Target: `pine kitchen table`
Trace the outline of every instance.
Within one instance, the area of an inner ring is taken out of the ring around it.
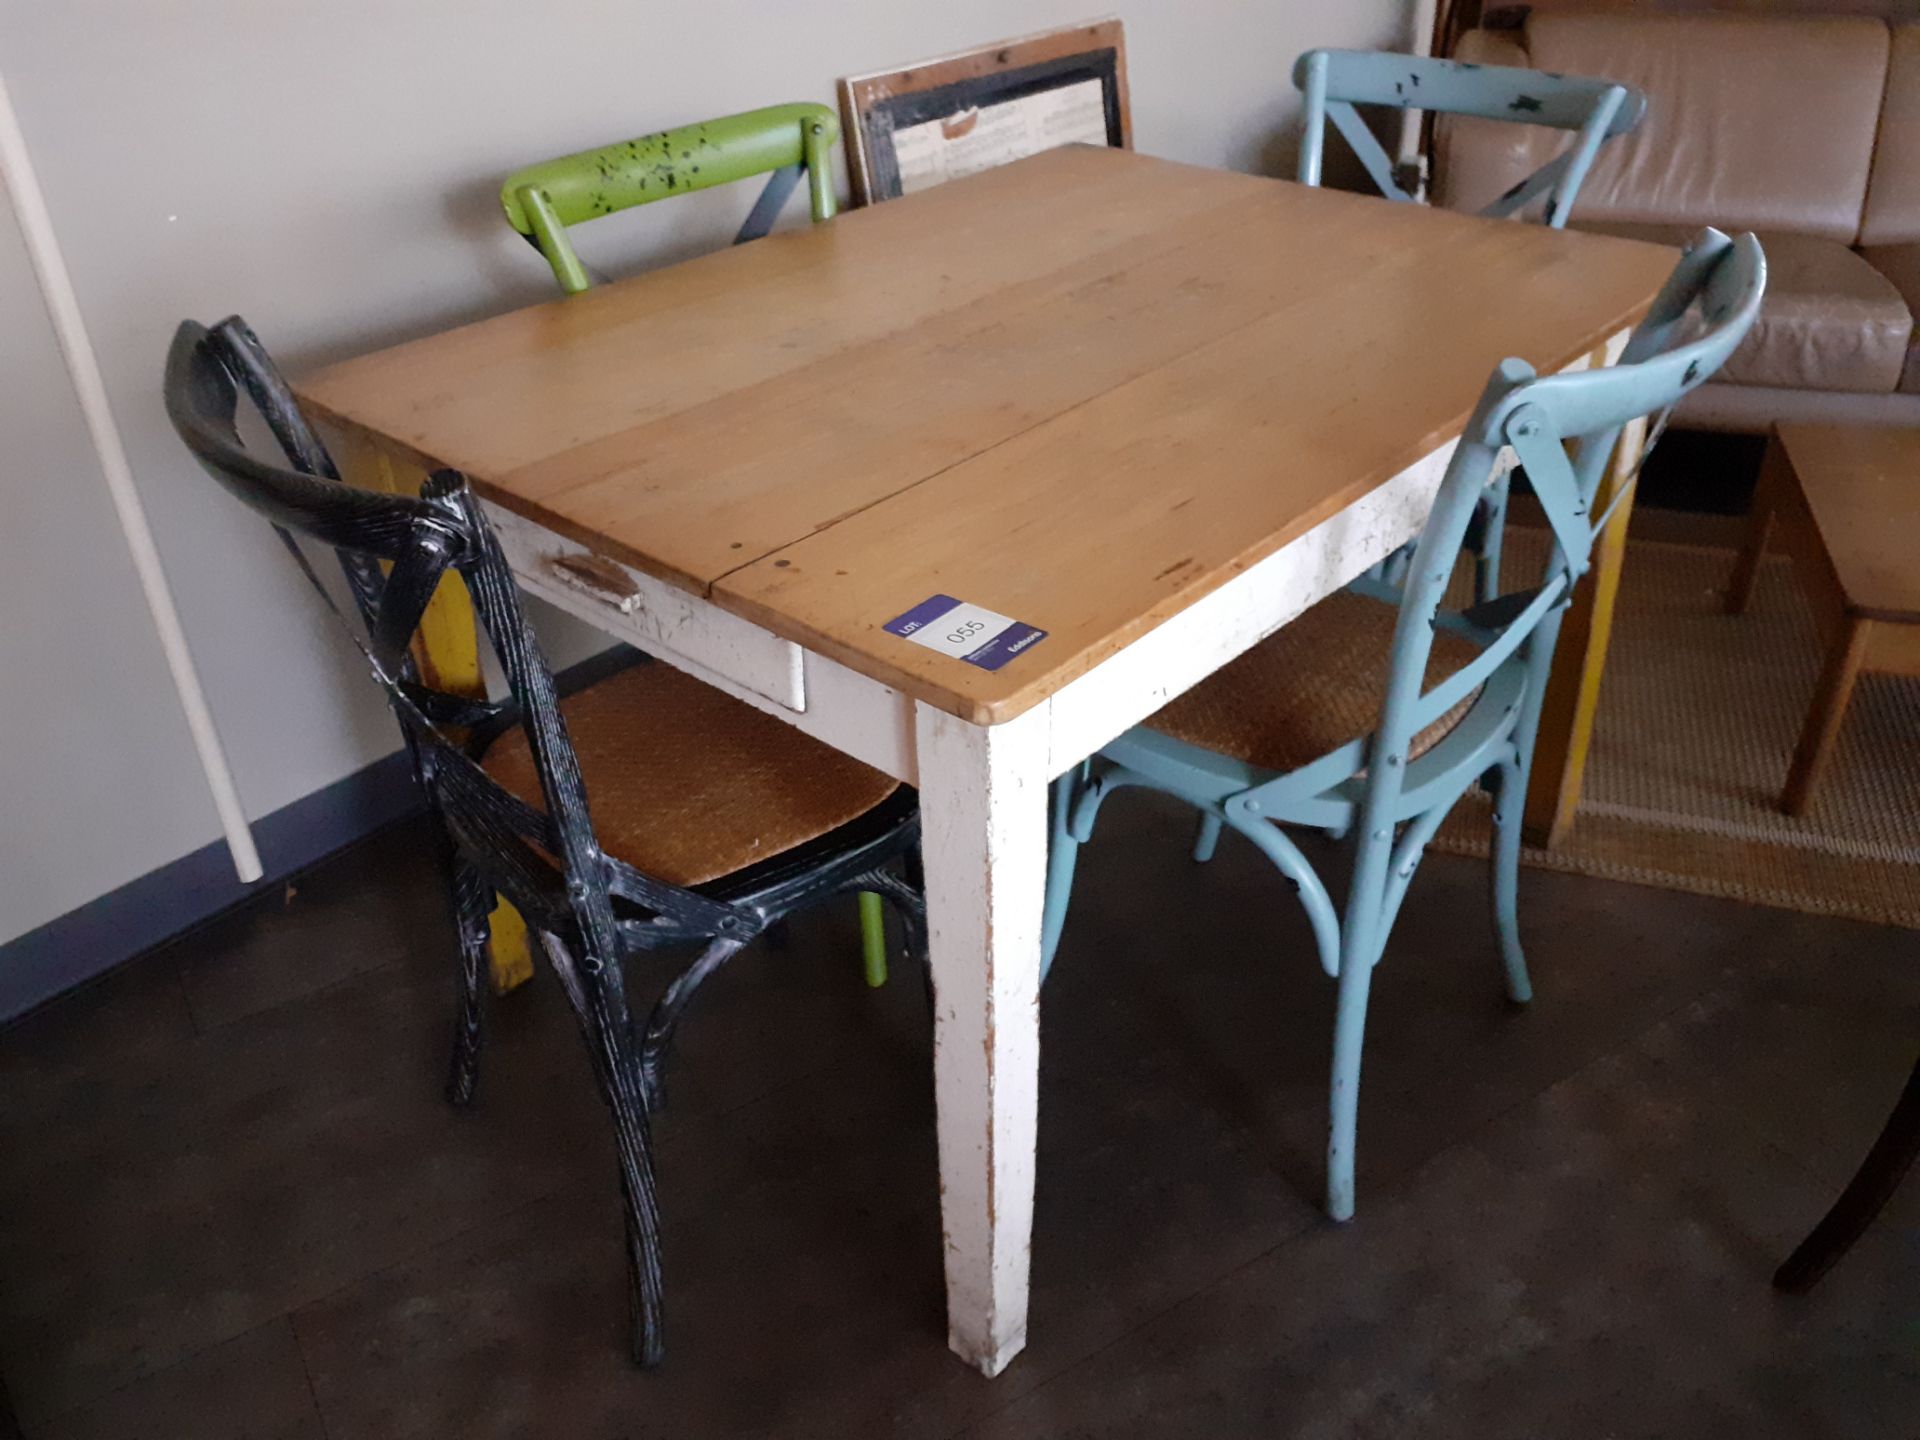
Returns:
[[[1496,361],[1518,355],[1543,373],[1606,360],[1657,292],[1675,256],[1655,246],[1475,218],[1100,149],[1068,147],[897,201],[331,366],[296,387],[315,418],[404,461],[464,471],[486,502],[517,576],[528,591],[919,788],[936,997],[934,1060],[950,1344],[970,1364],[997,1374],[1025,1344],[1038,1092],[1040,935],[1049,781],[1416,535],[1463,424]]]

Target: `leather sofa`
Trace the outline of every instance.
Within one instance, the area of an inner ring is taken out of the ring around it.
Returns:
[[[1569,226],[1678,244],[1705,225],[1757,232],[1769,259],[1770,287],[1762,318],[1716,380],[1690,397],[1675,420],[1699,428],[1757,432],[1782,419],[1920,425],[1920,36],[1920,24],[1893,24],[1867,17],[1766,18],[1721,14],[1535,13],[1516,30],[1470,30],[1455,48],[1455,59],[1611,78],[1642,90],[1650,107],[1641,128],[1604,148],[1579,195]],[[1561,133],[1479,120],[1451,120],[1435,128],[1433,198],[1437,204],[1475,210],[1550,158],[1565,140]]]

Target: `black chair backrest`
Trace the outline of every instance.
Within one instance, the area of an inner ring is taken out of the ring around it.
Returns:
[[[336,609],[295,538],[310,538],[336,550],[366,630],[354,636],[401,724],[429,798],[443,817],[463,858],[539,927],[578,943],[590,965],[617,954],[614,894],[649,913],[623,927],[642,944],[662,944],[731,929],[738,919],[730,907],[608,861],[594,838],[580,767],[561,716],[554,679],[520,604],[517,587],[478,501],[459,472],[438,470],[417,497],[370,491],[346,484],[262,346],[244,322],[235,316],[210,329],[183,321],[166,360],[165,403],[175,431],[211,477],[270,521],[328,605]],[[486,702],[438,691],[419,683],[409,650],[426,606],[449,569],[465,579],[482,632],[498,657],[510,695],[505,702]],[[514,722],[525,729],[544,799],[544,814],[497,784],[475,761],[461,732],[491,733]],[[238,431],[238,399],[244,388],[286,454],[283,461],[266,461],[248,449]]]

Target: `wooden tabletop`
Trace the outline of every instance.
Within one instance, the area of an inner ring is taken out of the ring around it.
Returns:
[[[1920,446],[1920,431],[1890,427],[1831,427],[1785,424],[1776,428],[1850,613],[1898,623],[1920,623]]]
[[[1495,363],[1516,354],[1544,372],[1570,365],[1641,315],[1675,258],[1664,247],[1497,222],[1094,148],[1068,147],[898,201],[336,365],[295,387],[311,412],[425,464],[463,469],[485,497],[949,711],[986,724],[1010,718],[1457,434]],[[884,625],[934,595],[947,595],[1049,632],[998,670],[983,669],[885,631]]]

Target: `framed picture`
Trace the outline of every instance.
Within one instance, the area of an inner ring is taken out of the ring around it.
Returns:
[[[1132,148],[1122,22],[1110,19],[995,44],[910,66],[841,80],[840,95],[852,187],[857,205],[887,200],[1065,144],[1085,143]]]

